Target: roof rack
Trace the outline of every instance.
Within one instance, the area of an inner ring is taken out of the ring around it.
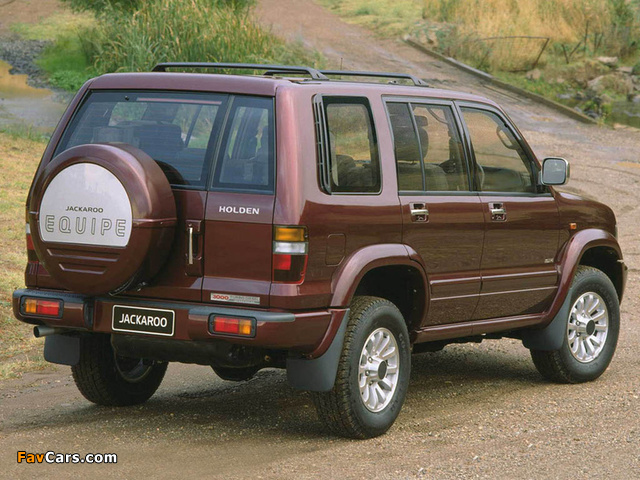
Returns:
[[[379,78],[402,79],[412,81],[415,86],[428,87],[429,85],[423,80],[411,74],[400,73],[380,72],[358,71],[328,70],[321,70],[320,73],[324,75],[337,76],[335,75],[366,77]]]
[[[330,80],[316,69],[309,67],[260,64],[228,63],[192,62],[166,62],[157,64],[153,67],[152,72],[166,72],[168,68],[176,68],[231,69],[265,70],[265,74],[271,75],[276,74],[306,74],[315,80]]]
[[[327,76],[343,76],[396,79],[409,80],[416,86],[426,87],[430,86],[425,81],[413,75],[404,73],[360,71],[332,70],[318,70],[312,67],[279,65],[259,64],[231,63],[191,62],[166,62],[157,64],[153,67],[152,72],[165,72],[170,68],[233,69],[257,70],[264,71],[264,75],[271,76],[281,74],[297,74],[308,75],[311,79],[316,80],[327,81],[332,80]]]

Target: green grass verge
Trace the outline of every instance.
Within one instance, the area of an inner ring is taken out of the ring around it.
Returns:
[[[94,77],[97,73],[90,60],[90,47],[89,39],[94,36],[97,25],[95,17],[88,13],[78,13],[64,12],[52,16],[34,24],[28,24],[20,23],[12,25],[11,30],[26,40],[44,40],[52,42],[44,51],[36,63],[41,67],[46,74],[51,85],[69,91],[77,91],[88,78]]]
[[[13,316],[11,305],[12,290],[24,286],[24,271],[26,263],[25,228],[25,201],[32,178],[46,144],[43,139],[35,137],[32,131],[15,129],[8,133],[0,131],[0,201],[0,238],[3,253],[0,257],[0,379],[20,376],[24,371],[43,368],[42,349],[42,341],[32,337],[32,328],[16,320]]]

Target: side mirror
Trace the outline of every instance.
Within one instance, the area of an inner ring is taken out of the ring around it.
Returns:
[[[566,184],[569,179],[570,170],[568,161],[562,158],[556,158],[553,157],[549,158],[545,158],[542,163],[542,170],[540,176],[540,181],[542,185],[554,186]]]

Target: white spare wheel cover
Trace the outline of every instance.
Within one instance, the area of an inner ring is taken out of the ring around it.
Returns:
[[[77,163],[66,168],[58,173],[47,186],[42,199],[39,220],[39,231],[41,239],[45,242],[52,242],[93,245],[113,247],[125,247],[129,242],[132,226],[132,212],[130,200],[124,187],[115,175],[105,168],[91,163]],[[69,199],[73,199],[73,204],[69,204]]]
[[[153,159],[137,148],[124,144],[92,144],[76,146],[59,154],[37,174],[29,207],[29,221],[36,253],[48,272],[61,286],[78,293],[93,295],[118,292],[150,279],[160,270],[168,255],[172,244],[176,222],[175,200],[165,174]]]

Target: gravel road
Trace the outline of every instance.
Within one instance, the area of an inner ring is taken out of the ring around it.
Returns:
[[[168,478],[201,476],[206,478],[351,479],[547,478],[570,479],[640,478],[640,313],[640,133],[635,130],[614,130],[581,124],[532,101],[483,85],[479,80],[428,57],[399,42],[377,39],[367,31],[344,23],[309,0],[261,0],[257,17],[280,35],[301,40],[323,52],[336,65],[342,60],[345,68],[411,71],[439,86],[478,93],[499,101],[523,130],[538,156],[565,156],[572,163],[572,178],[567,189],[609,203],[617,214],[622,247],[630,269],[628,286],[622,308],[622,325],[618,351],[608,371],[596,382],[571,386],[546,383],[536,372],[526,349],[514,340],[487,341],[479,345],[450,346],[440,353],[415,355],[408,398],[398,421],[386,436],[366,441],[349,441],[325,435],[306,394],[290,390],[282,371],[264,370],[249,382],[235,384],[219,380],[209,368],[172,364],[158,393],[144,406],[119,409],[96,407],[85,401],[75,389],[68,369],[62,367],[0,383],[0,478],[46,478],[99,476],[106,478]],[[118,454],[118,465],[16,465],[16,450]]]

